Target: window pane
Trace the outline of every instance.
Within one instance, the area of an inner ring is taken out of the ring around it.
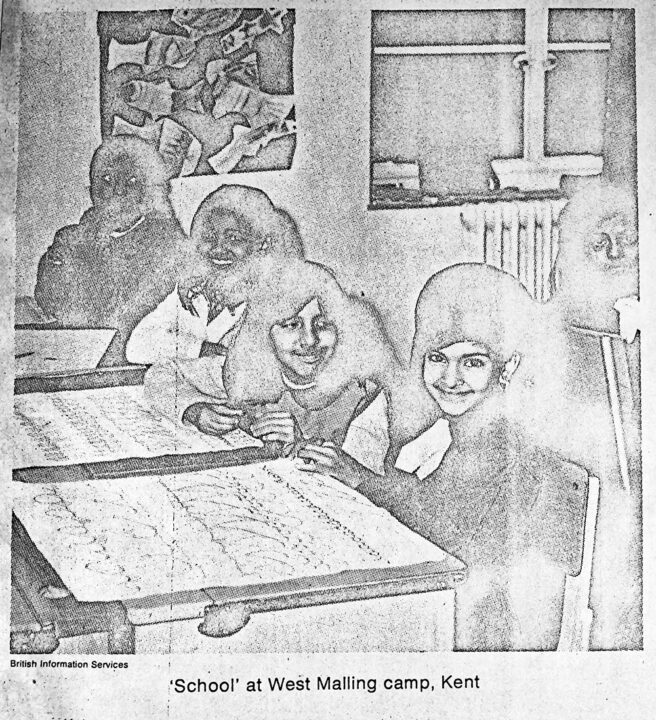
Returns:
[[[592,153],[598,155],[602,153],[607,63],[607,52],[558,52],[556,66],[547,74],[546,97],[545,151],[547,155],[580,153]]]
[[[372,12],[372,37],[374,46],[381,45],[399,46],[416,45],[485,44],[524,43],[524,10],[519,10],[506,11],[414,11]]]
[[[521,71],[512,66],[512,55],[479,56],[433,56],[375,57],[372,70],[372,163],[390,160],[410,162],[418,160],[423,193],[441,195],[462,192],[484,192],[489,190],[489,179],[493,177],[489,163],[492,158],[522,156],[522,124],[523,76]]]
[[[419,84],[418,77],[412,70],[417,65],[416,58],[389,56],[374,59],[372,70],[372,111],[371,115],[372,161],[391,160],[398,162],[415,162],[418,158],[417,131],[420,115]]]
[[[612,16],[612,10],[590,10],[569,9],[565,10],[549,10],[549,32],[548,37],[550,42],[582,42],[609,41]]]

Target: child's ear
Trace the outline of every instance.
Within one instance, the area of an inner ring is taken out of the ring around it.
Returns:
[[[499,383],[505,391],[520,364],[521,360],[521,354],[515,351],[505,363],[504,368],[499,378]]]

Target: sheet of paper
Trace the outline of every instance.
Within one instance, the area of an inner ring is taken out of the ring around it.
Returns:
[[[147,120],[143,126],[136,126],[124,120],[118,116],[114,116],[112,134],[116,136],[125,135],[134,135],[153,145],[158,145],[161,135],[163,121],[155,122],[151,120]]]
[[[185,67],[192,58],[196,49],[196,43],[193,39],[180,35],[163,34],[152,30],[148,39],[142,62],[144,71],[148,74],[156,72],[160,69],[168,67],[179,68]]]
[[[295,104],[295,96],[291,94],[283,95],[272,95],[234,81],[230,80],[216,97],[215,103],[212,111],[213,116],[218,119],[229,113],[241,113],[248,119],[251,128],[258,128],[268,124],[281,122],[291,111]]]
[[[446,554],[396,521],[392,516],[332,478],[299,470],[291,459],[163,477],[18,486],[13,510],[74,596],[81,601],[109,601],[218,586],[231,586],[337,573],[344,570],[401,566],[444,559]]]
[[[15,334],[15,377],[24,377],[39,374],[92,368],[96,367],[107,349],[116,331],[112,329],[16,329]]]
[[[148,41],[144,41],[136,44],[122,44],[111,38],[109,46],[109,55],[107,68],[109,72],[118,66],[126,63],[140,65],[144,63]]]
[[[196,169],[202,153],[202,148],[200,143],[194,135],[181,125],[169,118],[165,118],[162,123],[162,129],[158,149],[165,159],[171,163],[176,170],[176,175],[186,176],[192,174]]]
[[[223,450],[262,445],[259,441],[238,430],[221,437],[213,437],[174,423],[151,412],[144,400],[142,385],[89,390],[17,395],[14,399],[14,467],[19,468],[103,461],[134,457],[152,457],[168,454],[182,454]]]

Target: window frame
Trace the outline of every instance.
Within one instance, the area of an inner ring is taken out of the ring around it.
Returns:
[[[611,45],[609,41],[585,41],[549,42],[549,11],[562,8],[549,6],[540,2],[532,2],[520,7],[495,7],[495,10],[522,10],[524,14],[524,43],[510,43],[415,45],[376,45],[372,36],[371,44],[372,66],[375,56],[404,55],[464,55],[501,54],[514,55],[513,64],[524,72],[523,127],[523,156],[519,158],[494,158],[489,161],[499,186],[487,192],[456,193],[452,195],[424,196],[420,201],[407,203],[376,201],[374,197],[374,164],[371,160],[370,208],[394,207],[399,205],[440,206],[459,204],[463,202],[502,199],[528,199],[561,197],[560,184],[563,175],[588,176],[601,174],[603,167],[603,157],[591,154],[545,155],[546,89],[546,75],[555,65],[558,57],[554,53],[591,51],[596,52],[608,52]]]

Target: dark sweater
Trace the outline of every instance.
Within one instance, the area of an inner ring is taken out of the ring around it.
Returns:
[[[459,592],[457,622],[460,627],[460,646],[472,649],[504,649],[516,646],[512,601],[508,588],[512,574],[528,557],[539,557],[561,571],[545,603],[550,605],[551,620],[544,620],[552,625],[539,640],[526,638],[519,643],[525,647],[556,645],[559,626],[558,607],[565,573],[577,574],[586,500],[587,474],[580,468],[562,460],[552,453],[529,444],[506,422],[499,420],[481,428],[475,426],[475,416],[451,422],[453,441],[437,470],[424,480],[398,471],[392,471],[378,481],[368,480],[357,488],[375,503],[387,509],[403,523],[466,563],[471,577]],[[467,602],[469,591],[476,593],[476,602]]]
[[[56,317],[66,327],[110,327],[119,330],[108,355],[116,362],[124,362],[124,347],[132,330],[142,317],[154,309],[174,288],[177,278],[179,253],[187,242],[176,219],[153,214],[146,216],[140,224],[121,237],[113,238],[108,234],[99,232],[93,209],[84,214],[79,224],[62,228],[56,234],[52,244],[40,260],[35,291],[35,299],[45,312]]]

